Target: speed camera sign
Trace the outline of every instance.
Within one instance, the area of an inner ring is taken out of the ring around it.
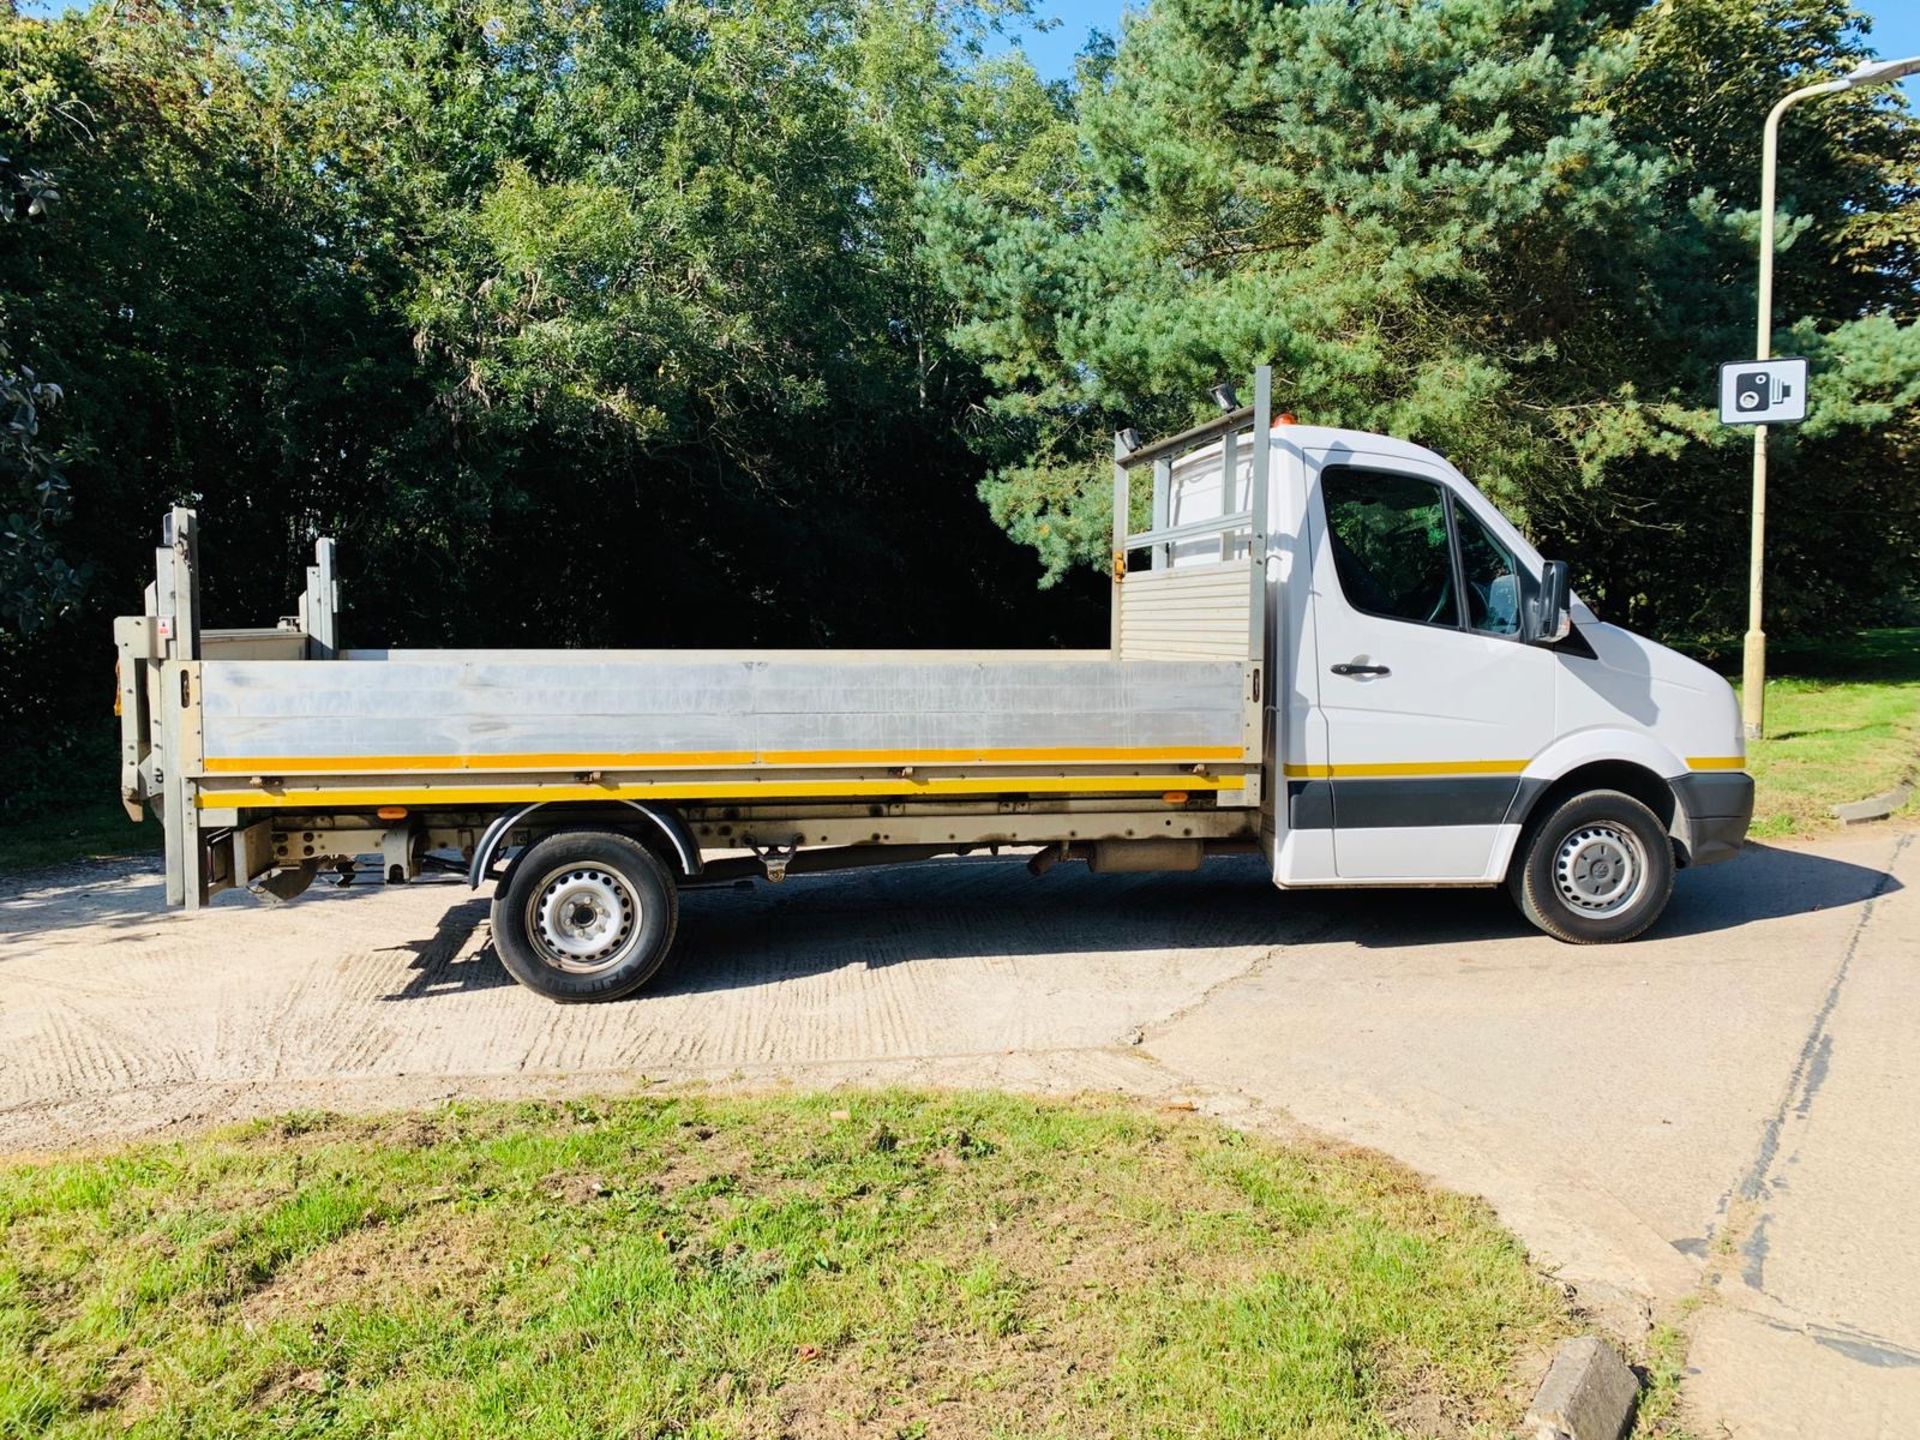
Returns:
[[[1806,416],[1808,364],[1806,358],[1790,357],[1762,361],[1725,363],[1720,370],[1720,420],[1726,425],[1788,424],[1801,422]]]

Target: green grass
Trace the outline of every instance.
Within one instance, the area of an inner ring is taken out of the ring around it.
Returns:
[[[1632,1434],[1636,1437],[1659,1437],[1663,1440],[1684,1440],[1688,1433],[1680,1414],[1680,1401],[1689,1341],[1686,1322],[1698,1308],[1698,1297],[1688,1297],[1671,1317],[1656,1324],[1644,1342],[1644,1387],[1635,1411]]]
[[[1749,745],[1749,768],[1756,781],[1756,809],[1752,833],[1757,839],[1813,835],[1835,826],[1830,807],[1887,790],[1920,769],[1920,627],[1859,632],[1818,644],[1802,641],[1778,647],[1769,657],[1765,740]]]
[[[65,729],[58,737],[22,747],[14,757],[9,788],[0,807],[0,875],[11,875],[85,860],[155,853],[162,845],[161,827],[150,818],[137,823],[129,819],[118,800],[119,744],[117,725],[111,716]]]
[[[48,810],[0,823],[0,875],[13,874],[84,860],[154,853],[161,847],[161,827],[150,818],[138,823],[131,821],[116,798],[110,794],[98,801]]]
[[[1567,1331],[1563,1305],[1481,1203],[1433,1191],[1393,1163],[1357,1152],[1267,1144],[1191,1116],[998,1097],[892,1094],[462,1107],[376,1120],[301,1115],[189,1141],[0,1167],[0,1436],[685,1436],[1355,1436],[1506,1433],[1527,1398],[1512,1392],[1515,1360]]]

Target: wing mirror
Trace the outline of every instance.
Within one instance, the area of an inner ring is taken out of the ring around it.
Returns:
[[[1527,618],[1527,643],[1543,645],[1554,644],[1566,638],[1571,631],[1569,570],[1565,561],[1545,560]]]

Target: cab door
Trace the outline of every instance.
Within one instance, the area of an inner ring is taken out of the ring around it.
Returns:
[[[1310,482],[1318,678],[1331,762],[1288,777],[1291,787],[1324,785],[1327,804],[1296,809],[1331,814],[1336,872],[1342,880],[1483,880],[1525,766],[1553,738],[1554,656],[1521,640],[1523,574],[1514,551],[1481,520],[1457,476],[1411,457],[1342,452],[1321,458]]]

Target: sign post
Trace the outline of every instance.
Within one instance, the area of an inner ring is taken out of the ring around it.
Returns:
[[[1768,425],[1799,423],[1806,415],[1808,361],[1803,357],[1723,363],[1720,370],[1720,418],[1723,424],[1754,426],[1752,522],[1749,599],[1749,623],[1744,644],[1742,702],[1744,735],[1749,741],[1761,738],[1764,727],[1765,644],[1762,597]],[[1766,317],[1763,309],[1762,355],[1767,343]]]
[[[1846,75],[1797,88],[1778,101],[1768,113],[1763,128],[1761,175],[1756,364],[1763,367],[1770,358],[1773,298],[1772,287],[1777,160],[1780,123],[1786,111],[1800,101],[1868,85],[1892,83],[1920,72],[1920,55],[1903,59],[1863,61]],[[1803,361],[1798,390],[1802,408],[1789,420],[1755,416],[1743,421],[1729,419],[1725,367],[1722,376],[1722,422],[1755,424],[1753,531],[1750,582],[1750,614],[1745,653],[1742,727],[1748,740],[1761,738],[1764,718],[1765,641],[1762,627],[1761,592],[1767,423],[1795,423],[1804,416],[1805,373]]]

